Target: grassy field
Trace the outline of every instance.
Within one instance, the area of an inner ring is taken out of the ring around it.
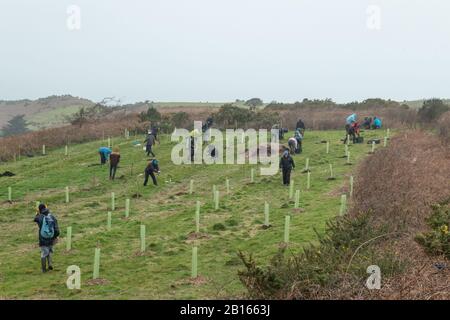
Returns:
[[[162,143],[155,148],[162,171],[158,178],[160,185],[144,187],[142,173],[147,162],[142,147],[135,147],[131,144],[137,137],[113,139],[113,145],[120,145],[122,157],[115,182],[109,182],[107,168],[99,165],[97,150],[105,142],[99,141],[69,147],[69,157],[64,156],[64,149],[50,150],[46,156],[38,156],[0,165],[0,171],[13,171],[17,176],[0,178],[1,201],[0,218],[0,298],[65,299],[191,299],[240,298],[246,293],[237,276],[237,272],[242,266],[236,254],[238,250],[252,253],[261,262],[268,261],[283,241],[284,217],[291,214],[290,250],[295,252],[315,238],[314,229],[322,233],[327,220],[338,214],[341,194],[348,192],[349,178],[358,161],[369,154],[370,148],[367,144],[350,145],[352,165],[346,165],[341,132],[334,131],[308,132],[304,141],[304,153],[293,157],[297,167],[292,176],[295,182],[295,189],[301,189],[300,206],[304,210],[294,210],[294,202],[288,198],[288,188],[282,186],[280,172],[275,177],[259,176],[257,169],[254,183],[250,183],[251,165],[174,165],[170,160],[170,152],[173,145],[166,137],[162,137]],[[41,274],[37,238],[37,228],[33,221],[36,200],[48,203],[50,210],[58,217],[62,233],[55,250],[55,270],[46,274]],[[82,269],[82,290],[68,290],[66,286],[66,267],[75,264]],[[92,281],[94,250],[96,246],[101,248],[100,281]],[[190,281],[192,247],[198,245],[198,265],[199,279]],[[110,193],[116,193],[116,209],[113,213],[111,232],[106,230],[107,212],[111,210]],[[200,237],[195,236],[194,212],[197,199],[201,202]],[[264,200],[270,204],[271,228],[263,230]],[[146,224],[146,253],[140,254],[140,224]],[[65,252],[66,229],[70,225],[73,229],[72,251]],[[305,157],[310,159],[311,177],[311,189],[306,191]],[[212,192],[213,184],[220,190],[220,209],[214,210]],[[124,219],[125,198],[131,198],[130,218]],[[373,137],[383,138],[385,131],[363,133],[366,140]],[[333,164],[336,180],[328,181],[329,163]],[[70,186],[70,202],[66,205],[64,189]],[[320,140],[330,140],[330,154],[325,154],[325,145]],[[195,180],[194,194],[189,195],[189,179]],[[7,201],[7,187],[12,187],[12,204]],[[226,195],[225,178],[230,180],[230,193]]]

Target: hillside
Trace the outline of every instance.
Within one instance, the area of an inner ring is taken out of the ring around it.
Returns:
[[[51,96],[34,100],[27,99],[12,101],[0,100],[0,129],[9,122],[8,121],[17,116],[24,115],[29,130],[37,130],[54,127],[62,126],[68,123],[67,117],[78,111],[80,107],[84,107],[88,108],[94,106],[96,103],[88,99],[66,95],[61,96]],[[113,113],[136,113],[146,111],[151,106],[159,109],[161,113],[172,113],[182,111],[194,114],[208,112],[212,109],[217,109],[227,102],[140,102],[125,104],[115,108]],[[243,101],[232,103],[240,107],[245,107]]]
[[[4,126],[9,120],[18,115],[25,115],[25,119],[28,123],[29,129],[33,130],[51,127],[60,125],[65,122],[65,117],[76,112],[81,106],[88,107],[93,106],[95,103],[89,100],[69,95],[62,96],[51,96],[34,100],[24,100],[10,101],[0,100],[0,128]]]
[[[339,213],[341,194],[348,193],[349,177],[357,162],[366,157],[370,148],[367,144],[350,145],[352,165],[346,165],[340,131],[307,131],[304,143],[304,154],[295,156],[296,170],[292,173],[296,188],[301,190],[300,209],[294,209],[294,201],[289,199],[288,188],[282,186],[280,173],[272,177],[259,176],[255,169],[255,183],[250,183],[250,165],[191,165],[175,166],[169,158],[173,144],[163,135],[161,144],[155,148],[162,172],[158,179],[160,186],[142,186],[142,172],[147,161],[141,147],[134,147],[131,141],[144,137],[113,138],[113,146],[120,146],[122,157],[116,181],[109,182],[107,168],[99,165],[97,150],[105,141],[98,141],[69,147],[69,156],[64,156],[64,149],[50,150],[47,155],[1,164],[0,171],[11,171],[17,176],[0,178],[1,201],[0,212],[0,299],[22,298],[111,299],[204,299],[244,297],[245,291],[237,276],[242,264],[236,255],[238,250],[253,253],[258,261],[265,262],[276,252],[282,242],[285,216],[291,215],[289,250],[296,252],[311,241],[316,241],[315,229],[322,234],[328,220]],[[62,233],[60,242],[56,245],[55,270],[43,276],[40,270],[36,227],[33,222],[36,201],[46,202],[59,219]],[[66,289],[66,267],[77,264],[82,270],[82,287],[78,292]],[[96,246],[101,248],[100,280],[92,281],[94,250]],[[194,244],[198,245],[198,279],[191,281],[191,251]],[[112,230],[106,230],[107,212],[111,210],[111,191],[116,193],[116,209],[112,214]],[[139,230],[141,223],[146,225],[146,250],[144,254],[139,253]],[[194,211],[197,199],[201,202],[200,233],[195,235]],[[65,247],[66,228],[70,225],[73,229],[72,251],[66,252]],[[269,202],[271,228],[263,230],[264,212],[264,201]],[[218,211],[213,208],[212,193],[213,184],[220,190],[220,205]],[[311,188],[307,190],[306,174],[302,173],[306,158],[310,158]],[[129,219],[124,218],[125,198],[132,199]],[[367,140],[372,137],[382,138],[384,131],[364,133]],[[70,203],[65,203],[64,189],[68,185],[70,189]],[[330,162],[333,166],[336,180],[328,180]],[[326,155],[323,140],[330,140],[330,153]],[[12,204],[7,201],[7,187],[12,187]],[[189,194],[189,182],[194,179],[194,194]],[[226,194],[225,181],[228,177],[230,184],[230,193]]]

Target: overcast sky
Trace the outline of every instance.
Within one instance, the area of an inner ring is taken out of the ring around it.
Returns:
[[[450,97],[450,0],[177,0],[0,0],[0,99],[36,98],[56,94],[70,94],[97,100],[112,95],[128,102],[147,100],[162,101],[226,101],[259,97],[266,101],[293,101],[305,98],[331,98],[339,102],[378,97],[402,100],[429,97]],[[79,20],[75,11],[68,12],[69,5],[77,5],[81,11]],[[78,20],[82,29],[76,29]]]

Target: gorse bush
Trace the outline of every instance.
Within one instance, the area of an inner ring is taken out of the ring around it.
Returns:
[[[290,256],[286,247],[281,247],[271,260],[268,266],[264,267],[258,265],[251,255],[239,251],[239,256],[243,262],[246,269],[239,272],[239,278],[246,287],[251,298],[262,299],[300,299],[325,298],[327,294],[340,288],[357,286],[366,278],[366,267],[374,263],[384,265],[384,274],[396,274],[403,268],[402,262],[389,252],[376,250],[376,239],[384,234],[387,228],[373,228],[371,223],[372,213],[366,213],[354,218],[346,217],[340,217],[327,223],[327,229],[324,235],[318,235],[319,244],[304,248],[300,254]]]
[[[237,107],[231,104],[225,104],[216,112],[212,114],[215,126],[223,129],[230,128],[239,128],[270,129],[274,124],[278,123],[280,119],[278,113],[270,111],[265,110],[259,111],[254,111],[247,109]]]
[[[428,226],[432,229],[428,232],[422,233],[416,236],[416,241],[425,247],[425,250],[429,253],[435,255],[444,255],[448,258],[450,258],[450,234],[449,230],[450,222],[450,208],[449,201],[445,202],[447,203],[437,204],[432,206],[432,215],[426,219]]]
[[[148,108],[147,111],[144,111],[139,114],[139,119],[143,122],[147,121],[156,122],[160,121],[162,117],[160,113],[157,109],[152,106]]]

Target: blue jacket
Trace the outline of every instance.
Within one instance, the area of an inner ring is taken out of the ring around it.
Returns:
[[[356,122],[357,116],[355,113],[353,114],[348,117],[347,116],[346,123],[350,125],[355,122]]]
[[[100,149],[99,147],[99,152],[103,154],[106,157],[108,157],[112,152],[110,148],[105,147],[101,147]]]
[[[381,128],[382,124],[382,123],[381,119],[377,118],[375,118],[373,122],[375,127]]]

